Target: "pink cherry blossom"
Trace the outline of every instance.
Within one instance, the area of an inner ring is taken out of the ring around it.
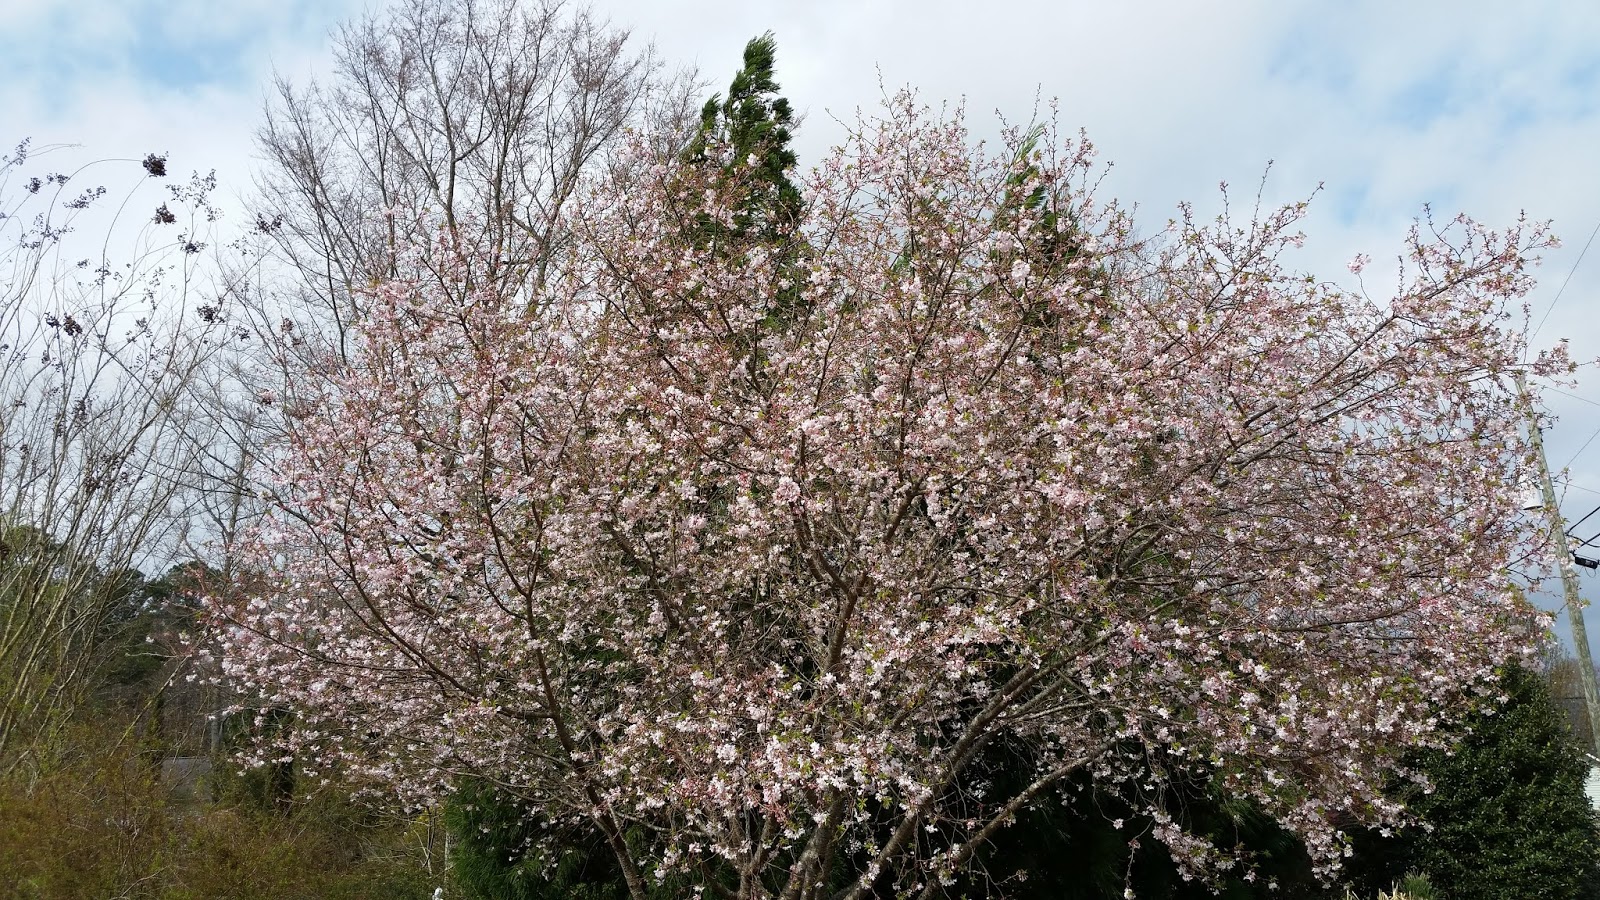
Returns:
[[[731,869],[741,897],[800,897],[850,859],[858,898],[875,882],[926,898],[1025,806],[1084,771],[1154,816],[1156,837],[1195,870],[1232,864],[1229,852],[1184,831],[1163,787],[1180,771],[1252,800],[1302,837],[1324,871],[1336,866],[1351,821],[1393,821],[1399,812],[1380,790],[1404,747],[1441,740],[1442,722],[1491,689],[1495,667],[1528,651],[1542,627],[1508,574],[1542,552],[1514,517],[1528,462],[1509,376],[1526,356],[1522,334],[1505,315],[1532,286],[1525,269],[1549,237],[1534,223],[1495,232],[1463,217],[1412,231],[1400,292],[1382,304],[1286,268],[1303,204],[1239,222],[1198,223],[1187,210],[1160,240],[1143,241],[1118,205],[1099,195],[1091,147],[1048,132],[1033,155],[976,146],[958,115],[939,119],[903,95],[810,174],[798,255],[695,241],[696,223],[726,215],[741,184],[666,162],[592,180],[530,295],[498,298],[457,273],[408,268],[371,291],[353,353],[304,378],[269,466],[277,508],[246,544],[235,592],[211,601],[225,675],[263,706],[293,710],[297,728],[272,731],[273,751],[347,773],[418,807],[439,800],[462,775],[486,776],[558,820],[587,820],[609,837],[636,889],[656,873]],[[989,794],[970,764],[995,741],[1026,748],[1035,770],[1020,794]],[[1560,352],[1538,358],[1541,374],[1571,370]],[[801,286],[796,307],[777,306],[790,281]]]

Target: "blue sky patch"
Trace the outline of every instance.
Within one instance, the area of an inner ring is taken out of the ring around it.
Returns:
[[[1418,130],[1423,130],[1439,119],[1455,112],[1460,89],[1455,72],[1451,69],[1442,69],[1431,73],[1401,88],[1390,96],[1387,106],[1388,118],[1397,123]]]
[[[245,86],[254,82],[254,73],[247,60],[251,39],[240,35],[212,36],[201,42],[177,42],[161,28],[141,28],[128,51],[127,60],[133,75],[140,80],[169,89],[181,89],[220,84],[231,87]]]
[[[1334,190],[1331,200],[1334,212],[1341,224],[1348,225],[1354,224],[1370,211],[1367,206],[1371,186],[1369,182],[1363,181]]]

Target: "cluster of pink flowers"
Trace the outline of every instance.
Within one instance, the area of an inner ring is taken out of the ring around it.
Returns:
[[[931,893],[1018,812],[1085,772],[1155,817],[1157,837],[1193,866],[1231,864],[1165,809],[1169,779],[1200,776],[1258,804],[1304,838],[1320,866],[1335,866],[1348,825],[1397,815],[1379,790],[1400,749],[1433,739],[1441,721],[1490,687],[1494,667],[1526,651],[1539,626],[1507,574],[1533,551],[1513,512],[1526,460],[1509,376],[1526,349],[1505,314],[1531,286],[1524,268],[1548,236],[1531,224],[1496,233],[1463,218],[1409,238],[1403,290],[1382,305],[1281,267],[1304,207],[1205,225],[1186,214],[1161,243],[1136,240],[1129,217],[1094,195],[1096,169],[1086,143],[1018,136],[998,155],[974,146],[959,117],[937,119],[901,97],[809,176],[807,213],[789,248],[697,240],[697,223],[727,217],[738,182],[672,163],[589,185],[535,292],[501,298],[454,272],[414,271],[372,290],[356,353],[300,384],[272,470],[277,508],[248,543],[236,592],[213,600],[226,675],[266,706],[295,712],[275,751],[373,780],[418,806],[439,799],[465,774],[488,778],[554,818],[647,834],[650,860],[624,861],[631,874],[731,867],[745,895],[819,881],[839,859],[861,860],[859,892],[877,880]],[[1028,788],[1003,796],[972,775],[974,760],[999,741],[1025,749]]]

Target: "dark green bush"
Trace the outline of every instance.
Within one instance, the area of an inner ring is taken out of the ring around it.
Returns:
[[[1503,687],[1509,699],[1504,706],[1479,712],[1469,719],[1471,731],[1451,752],[1429,751],[1416,760],[1434,784],[1430,794],[1410,786],[1400,794],[1423,823],[1389,839],[1362,840],[1352,867],[1357,878],[1369,891],[1394,882],[1411,868],[1426,873],[1439,894],[1451,900],[1496,900],[1527,897],[1567,900],[1596,897],[1597,868],[1600,864],[1600,824],[1582,789],[1589,767],[1574,741],[1564,715],[1555,705],[1542,678],[1521,667],[1505,672]]]

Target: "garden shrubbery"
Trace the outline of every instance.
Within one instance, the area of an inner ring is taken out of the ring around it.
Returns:
[[[77,900],[115,897],[144,900],[423,900],[445,875],[428,875],[425,825],[378,820],[332,798],[306,800],[286,813],[246,801],[244,791],[232,791],[232,802],[177,802],[151,761],[108,729],[79,728],[68,736],[73,749],[60,762],[30,778],[0,781],[0,896],[22,900]]]

